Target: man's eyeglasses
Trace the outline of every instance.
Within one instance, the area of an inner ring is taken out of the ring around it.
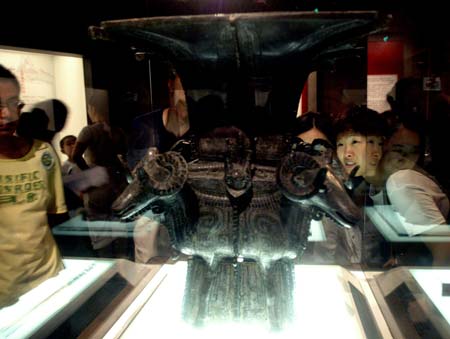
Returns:
[[[17,111],[21,109],[25,106],[25,103],[23,101],[16,99],[12,100],[10,100],[5,103],[0,103],[0,109],[7,108],[8,108],[9,111]]]

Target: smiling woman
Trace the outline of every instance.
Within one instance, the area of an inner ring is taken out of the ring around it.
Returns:
[[[378,164],[381,158],[384,139],[387,132],[387,127],[383,118],[375,111],[364,106],[352,108],[348,111],[345,117],[337,122],[335,130],[337,135],[337,141],[336,146],[338,158],[344,166],[347,173],[349,174],[356,170],[355,176],[360,176],[366,179],[375,176]]]
[[[384,137],[387,133],[387,126],[382,116],[375,111],[363,106],[356,106],[347,111],[345,116],[336,122],[334,130],[336,134],[336,150],[337,156],[345,171],[350,177],[346,186],[351,190],[353,199],[360,208],[366,204],[370,182],[375,179],[378,165],[382,155]],[[373,266],[381,266],[385,261],[386,254],[381,249],[383,242],[382,237],[372,224],[365,222],[350,230],[337,230],[329,225],[329,221],[324,221],[324,227],[327,238],[326,242],[315,244],[315,255],[326,263],[331,262],[337,262],[343,265],[350,263],[362,263]]]

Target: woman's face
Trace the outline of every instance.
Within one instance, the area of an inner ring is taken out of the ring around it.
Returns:
[[[377,167],[382,155],[383,141],[383,137],[379,136],[366,136],[353,132],[349,132],[338,135],[337,140],[337,145],[336,149],[338,158],[343,165],[347,173],[350,174],[355,167],[359,165],[359,168],[355,175],[358,176],[368,177],[373,176],[376,174]]]
[[[21,109],[20,104],[19,94],[19,89],[12,81],[0,79],[0,135],[12,135],[15,133],[17,126]]]
[[[367,136],[367,156],[366,173],[363,177],[368,177],[375,176],[377,172],[378,167],[383,154],[384,137],[372,135],[373,136]]]
[[[402,125],[390,138],[386,144],[382,161],[381,166],[385,174],[389,175],[399,170],[413,168],[418,161],[420,154],[420,138],[417,132],[409,130]]]

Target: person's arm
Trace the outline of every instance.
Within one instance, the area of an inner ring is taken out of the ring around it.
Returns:
[[[73,153],[73,157],[74,161],[80,169],[85,170],[89,168],[83,157],[83,155],[86,150],[88,146],[87,143],[81,142],[77,140]]]
[[[63,184],[63,178],[62,178],[60,162],[55,160],[54,166],[49,169],[48,174],[48,188],[49,198],[47,202],[47,208],[46,206],[48,224],[51,228],[63,222],[69,218],[66,205]],[[48,150],[52,155],[56,160],[58,158],[52,146],[47,143]]]
[[[390,201],[395,210],[409,223],[417,225],[431,225],[446,224],[446,219],[439,208],[434,198],[440,194],[443,194],[439,187],[430,179],[418,172],[411,170],[403,170],[397,172],[390,176],[386,184],[387,193]]]

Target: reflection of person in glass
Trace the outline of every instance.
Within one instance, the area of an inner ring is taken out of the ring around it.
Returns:
[[[336,222],[329,218],[322,218],[321,223],[326,236],[326,241],[308,244],[307,253],[312,253],[312,263],[317,264],[332,264],[347,265],[356,264],[361,261],[361,234],[358,227],[350,228],[342,228],[337,226]],[[313,145],[314,150],[319,151],[328,149],[333,154],[333,158],[337,158],[333,145],[335,145],[335,137],[332,124],[328,117],[320,113],[308,112],[297,118],[294,131],[298,138]]]
[[[177,141],[187,135],[190,129],[190,120],[188,111],[186,94],[183,87],[181,78],[170,64],[167,64],[167,73],[168,107],[143,114],[135,118],[132,124],[132,129],[130,145],[127,156],[128,163],[131,169],[135,169],[140,167],[139,162],[142,159],[147,159],[146,154],[151,156],[168,151]],[[134,230],[135,262],[147,263],[152,257],[170,255],[172,250],[169,244],[169,240],[167,232],[165,228],[161,228],[159,223],[149,219],[149,213],[140,217],[137,221]]]
[[[365,206],[372,182],[376,176],[379,163],[382,156],[384,138],[386,134],[386,124],[384,119],[375,111],[370,109],[365,106],[355,106],[347,111],[345,116],[340,120],[337,121],[334,130],[336,134],[336,153],[345,170],[350,176],[348,184],[352,189],[353,198],[357,205],[362,207]],[[361,230],[361,252],[362,260],[366,265],[378,267],[384,263],[389,255],[386,250],[386,244],[381,234],[370,221],[364,220],[359,226]]]
[[[450,209],[450,205],[448,197],[435,178],[421,168],[421,157],[424,151],[424,134],[419,127],[424,124],[410,113],[409,117],[403,115],[397,125],[392,127],[392,133],[385,146],[385,151],[381,163],[382,174],[385,184],[385,192],[394,210],[404,217],[406,222],[418,226],[409,230],[412,236],[426,231],[439,225],[446,225]],[[449,265],[450,245],[447,241],[443,243],[427,243],[432,253],[434,265]]]
[[[187,135],[190,129],[190,119],[188,111],[186,94],[182,84],[182,80],[170,63],[167,67],[167,73],[168,107],[139,115],[132,122],[129,146],[127,157],[128,164],[131,170],[135,168],[139,161],[146,155],[148,151],[155,148],[161,153],[168,151],[179,139]]]
[[[57,274],[63,267],[59,251],[51,233],[49,225],[66,211],[60,167],[57,155],[49,144],[35,139],[29,139],[15,135],[21,109],[23,105],[20,99],[20,86],[16,77],[7,69],[0,65],[0,228],[2,232],[0,238],[0,307],[14,303],[20,295],[31,289],[48,278]],[[54,213],[54,217],[49,216]]]

